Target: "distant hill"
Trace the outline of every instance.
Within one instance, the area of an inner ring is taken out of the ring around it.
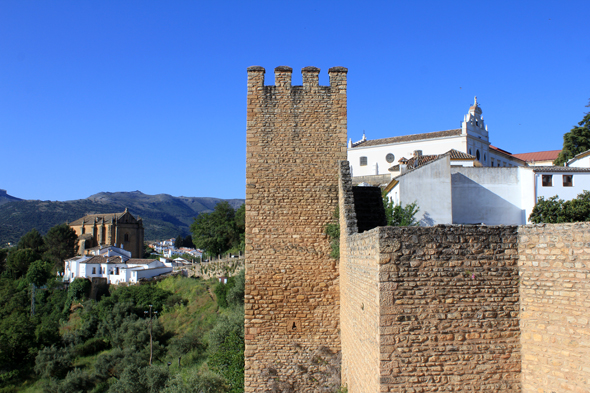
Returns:
[[[151,240],[175,237],[181,234],[185,236],[191,233],[189,227],[196,216],[200,213],[213,211],[215,205],[225,199],[202,197],[176,197],[166,194],[148,195],[138,191],[132,192],[102,192],[91,196],[85,199],[61,202],[57,201],[22,200],[17,198],[0,203],[0,247],[9,242],[17,242],[21,236],[34,228],[44,235],[52,226],[65,222],[69,222],[88,214],[121,212],[128,208],[132,215],[143,219],[146,240]],[[233,208],[237,208],[244,203],[244,199],[226,199]]]
[[[10,202],[17,201],[22,200],[20,199],[7,194],[7,191],[3,189],[0,189],[0,205]]]

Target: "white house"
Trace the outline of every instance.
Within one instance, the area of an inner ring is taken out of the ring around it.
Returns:
[[[483,167],[512,167],[525,165],[525,161],[515,157],[506,151],[490,145],[488,129],[484,122],[481,109],[475,97],[474,105],[469,108],[469,113],[465,115],[460,128],[427,133],[398,136],[383,139],[369,140],[364,135],[360,141],[354,143],[350,140],[348,146],[348,160],[350,164],[353,177],[382,175],[389,176],[391,168],[403,159],[408,159],[417,155],[439,155],[454,149],[455,150],[473,156]]]
[[[150,278],[167,273],[172,272],[173,268],[158,260],[150,259],[146,259],[130,258],[130,253],[125,250],[110,246],[96,250],[91,255],[78,256],[65,261],[64,281],[72,281],[78,277],[91,279],[95,277],[99,277],[106,278],[108,284],[132,283],[136,283],[143,278]]]
[[[590,168],[590,150],[586,151],[578,154],[568,161],[567,164],[568,167],[585,168]]]
[[[554,196],[567,200],[574,198],[584,190],[590,189],[590,168],[546,167],[459,167],[451,165],[450,153],[439,158],[415,169],[411,170],[393,179],[386,189],[387,195],[393,199],[395,203],[405,205],[415,201],[420,209],[417,218],[422,226],[429,226],[441,224],[525,225],[539,197],[548,198]]]

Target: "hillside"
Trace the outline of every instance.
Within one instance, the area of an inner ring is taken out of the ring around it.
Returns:
[[[7,191],[3,189],[0,189],[0,205],[10,202],[17,201],[21,200],[21,199],[14,197],[8,194],[7,195]]]
[[[217,203],[225,199],[202,197],[175,197],[167,194],[149,195],[134,190],[134,192],[104,192],[93,195],[85,199],[66,201],[15,200],[0,204],[0,244],[4,246],[8,242],[17,242],[19,238],[33,228],[44,234],[53,226],[65,222],[70,222],[87,214],[121,212],[128,208],[133,216],[143,218],[146,240],[176,237],[178,234],[186,235],[190,233],[189,227],[196,216],[200,213],[212,211]],[[244,203],[244,199],[230,199],[226,201],[235,209]]]

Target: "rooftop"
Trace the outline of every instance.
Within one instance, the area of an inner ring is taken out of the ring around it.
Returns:
[[[554,161],[558,156],[561,150],[552,150],[548,151],[544,151],[534,152],[525,153],[513,154],[513,156],[518,158],[527,162],[546,161]]]
[[[407,135],[380,139],[370,140],[364,140],[352,144],[352,148],[364,147],[382,145],[397,143],[430,139],[447,137],[461,135],[462,131],[461,129],[451,129],[453,130],[440,131],[427,133]]]

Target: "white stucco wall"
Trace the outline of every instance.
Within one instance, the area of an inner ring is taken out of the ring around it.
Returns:
[[[589,168],[590,168],[590,156],[586,156],[579,159],[577,159],[574,161],[570,161],[568,164],[569,167]]]
[[[388,170],[391,166],[397,165],[400,158],[411,158],[415,150],[422,150],[422,155],[427,155],[442,154],[452,149],[466,152],[466,136],[459,135],[451,137],[429,139],[418,141],[406,142],[375,146],[352,148],[348,148],[348,157],[352,170],[352,176],[363,176],[381,174],[391,174]],[[386,162],[386,154],[393,153],[395,157],[392,163]],[[360,166],[360,157],[367,156],[367,166]]]
[[[450,162],[450,158],[446,156],[410,172],[404,175],[399,178],[400,183],[392,190],[395,194],[399,189],[399,200],[403,206],[413,202],[417,202],[419,209],[417,216],[421,226],[431,226],[439,224],[449,224],[453,223],[452,208]]]
[[[458,224],[513,225],[526,225],[528,215],[527,211],[534,200],[530,191],[523,191],[526,182],[532,191],[530,170],[518,168],[498,168],[485,167],[481,168],[451,168],[452,189],[453,223]],[[527,197],[532,200],[526,206]]]
[[[581,193],[585,190],[590,190],[590,173],[584,172],[579,173],[567,172],[560,173],[558,172],[535,172],[535,180],[536,194],[537,198],[541,197],[548,198],[557,195],[560,199],[569,200],[576,198]],[[573,175],[573,187],[563,187],[563,175]],[[543,187],[542,182],[542,175],[552,175],[552,186],[548,187]]]

